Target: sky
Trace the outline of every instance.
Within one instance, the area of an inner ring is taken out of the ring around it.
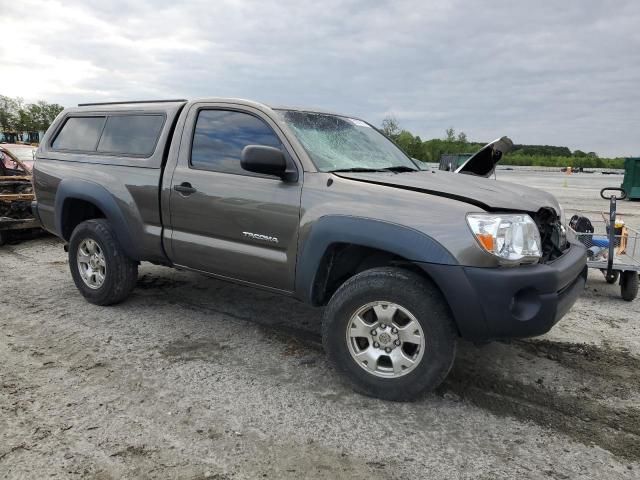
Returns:
[[[23,97],[26,101],[44,100],[70,106],[83,102],[166,98],[241,97],[272,104],[315,107],[357,116],[379,125],[384,117],[394,116],[401,126],[424,139],[443,137],[446,127],[465,132],[472,141],[488,141],[507,134],[516,143],[560,145],[606,156],[640,156],[640,0],[552,0],[527,1],[335,0],[185,0],[98,0],[76,1],[0,0],[0,95]]]

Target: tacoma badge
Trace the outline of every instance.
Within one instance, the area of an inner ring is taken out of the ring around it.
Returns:
[[[252,233],[250,232],[242,232],[243,236],[256,240],[261,240],[276,244],[278,243],[278,238],[266,235]]]

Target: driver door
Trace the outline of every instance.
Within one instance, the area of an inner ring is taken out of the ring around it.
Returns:
[[[240,167],[241,150],[247,145],[266,145],[281,148],[294,167],[299,169],[287,153],[284,136],[277,133],[277,126],[263,113],[247,107],[233,107],[212,104],[194,105],[189,113],[178,160],[172,177],[170,197],[171,231],[171,257],[175,264],[218,276],[288,292],[294,291],[294,282],[302,181],[286,182],[279,178],[246,171]]]

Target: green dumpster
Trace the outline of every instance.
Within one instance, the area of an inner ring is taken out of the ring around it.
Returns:
[[[629,199],[634,200],[640,199],[640,157],[633,158],[626,158],[624,163],[625,171],[622,187],[625,191]]]

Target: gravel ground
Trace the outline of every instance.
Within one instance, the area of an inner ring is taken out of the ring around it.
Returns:
[[[640,301],[626,303],[619,299],[617,286],[607,285],[598,271],[591,273],[587,290],[564,320],[544,337],[480,346],[461,342],[454,370],[439,391],[413,403],[397,404],[355,395],[327,364],[319,343],[319,311],[282,297],[210,279],[197,274],[142,264],[137,288],[129,301],[114,307],[97,307],[84,302],[72,284],[62,243],[50,236],[2,247],[0,257],[0,478],[193,478],[231,479],[254,478],[487,478],[639,478],[640,469]],[[500,171],[499,178],[549,189],[569,208],[600,210],[606,202],[592,198],[602,186],[619,183],[619,178]],[[638,203],[621,205],[629,221],[637,220]]]

